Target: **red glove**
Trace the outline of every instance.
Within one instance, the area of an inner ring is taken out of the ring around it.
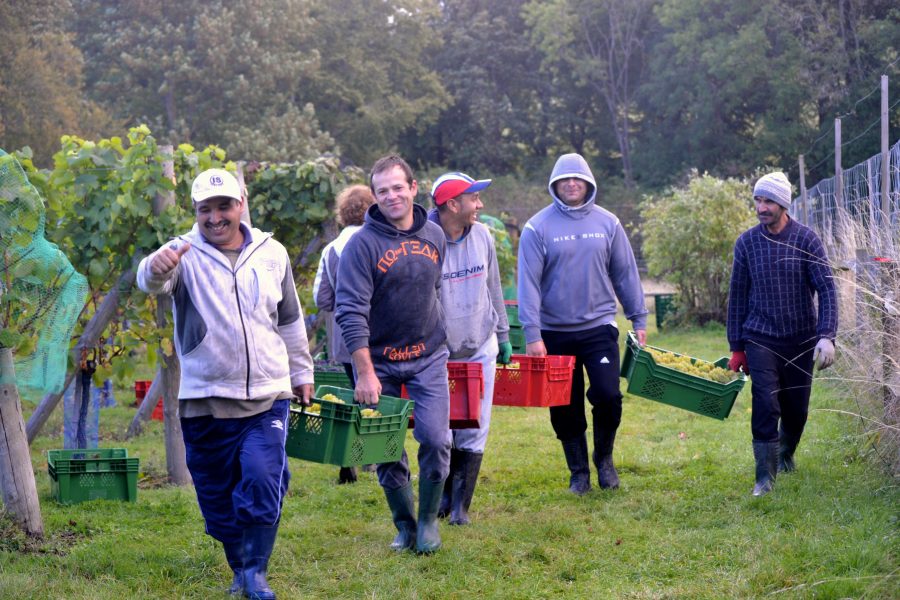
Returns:
[[[749,371],[746,355],[744,351],[734,351],[731,358],[728,363],[728,368],[735,372],[739,372],[741,369],[747,375]]]

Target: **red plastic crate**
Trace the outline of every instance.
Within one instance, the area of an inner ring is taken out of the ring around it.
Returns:
[[[153,381],[139,380],[134,381],[135,399],[134,406],[140,406],[148,391]]]
[[[448,383],[450,395],[450,429],[467,429],[480,427],[480,412],[481,400],[484,394],[484,383],[481,363],[475,362],[448,362]],[[401,386],[401,398],[409,398],[406,387]],[[414,410],[410,417],[409,428],[414,427]]]
[[[533,357],[522,355],[513,355],[510,364],[497,366],[494,390],[493,404],[503,406],[536,407],[562,406],[570,404],[572,377],[575,360],[574,356],[550,355],[543,357]]]
[[[151,419],[160,421],[164,421],[163,403],[163,399],[161,396],[158,402],[151,415]]]

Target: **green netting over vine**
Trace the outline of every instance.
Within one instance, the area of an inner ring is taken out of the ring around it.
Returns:
[[[45,213],[42,197],[28,180],[21,166],[15,158],[0,150],[0,287],[0,347],[12,348],[15,356],[16,385],[46,392],[59,391],[64,383],[70,339],[88,292],[86,277],[76,272],[65,255],[44,237]]]

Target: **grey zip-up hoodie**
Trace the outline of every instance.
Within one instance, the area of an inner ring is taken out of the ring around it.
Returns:
[[[622,225],[616,216],[595,204],[596,184],[591,171],[585,160],[579,154],[566,154],[557,159],[547,187],[554,202],[535,214],[526,224],[520,239],[518,255],[518,288],[519,318],[522,323],[527,343],[541,340],[540,329],[556,331],[582,331],[606,324],[615,324],[617,297],[634,329],[645,329],[647,310],[644,305],[643,291],[633,252]],[[588,183],[586,201],[580,206],[570,207],[556,196],[554,182],[574,176]]]
[[[441,299],[447,324],[447,333],[451,359],[459,359],[473,356],[495,331],[500,343],[509,341],[509,325],[504,305],[497,258],[492,236],[486,226],[477,222],[467,229],[459,240],[447,242],[447,254],[443,265]],[[440,225],[440,216],[437,208],[429,211],[429,219]]]
[[[427,213],[421,205],[413,204],[414,225],[409,231],[402,231],[387,222],[376,203],[368,209],[363,227],[350,238],[341,255],[338,269],[335,318],[342,331],[347,349],[350,354],[360,348],[368,346],[373,361],[406,361],[426,357],[442,348],[446,341],[444,316],[440,301],[441,268],[446,248],[445,236],[439,226],[427,220]]]
[[[243,228],[247,242],[234,267],[216,247],[206,241],[195,224],[191,231],[166,245],[190,242],[192,247],[182,256],[177,267],[165,275],[155,275],[149,268],[155,253],[141,260],[136,279],[140,289],[151,294],[172,294],[174,302],[175,346],[181,361],[180,399],[217,397],[244,400],[253,400],[283,392],[290,393],[292,387],[313,383],[313,366],[309,351],[302,309],[294,284],[290,261],[284,247],[267,233],[254,228]]]

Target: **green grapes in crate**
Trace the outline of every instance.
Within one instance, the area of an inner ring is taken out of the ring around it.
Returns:
[[[655,348],[646,347],[642,349],[651,354],[656,364],[670,368],[686,374],[702,378],[719,383],[725,384],[738,379],[739,374],[717,366],[713,363],[699,360],[695,360],[688,356],[676,354]]]

